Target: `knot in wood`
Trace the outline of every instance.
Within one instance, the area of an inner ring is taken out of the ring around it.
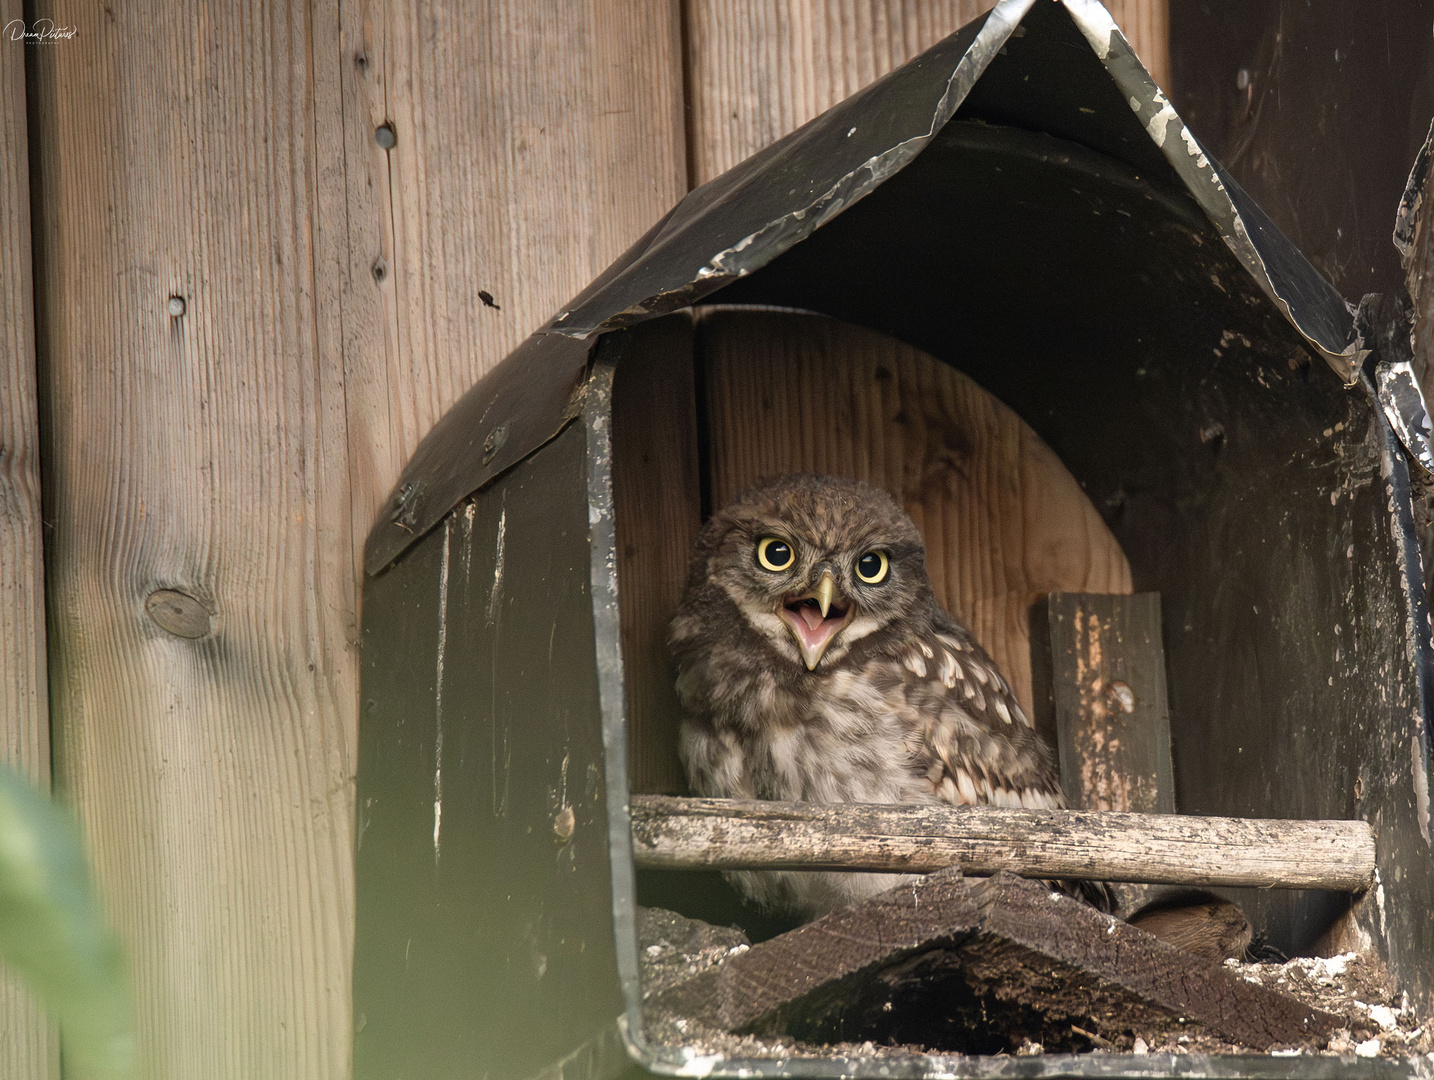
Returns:
[[[212,614],[200,600],[188,594],[176,590],[162,589],[149,594],[145,603],[146,612],[154,623],[172,635],[188,639],[197,639],[207,636],[212,631]]]

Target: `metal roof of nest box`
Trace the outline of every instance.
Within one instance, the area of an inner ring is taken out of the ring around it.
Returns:
[[[607,1074],[636,1053],[651,1068],[817,1075],[843,1069],[907,1075],[897,1063],[682,1061],[642,1042],[617,625],[606,378],[644,322],[694,304],[755,304],[814,311],[891,334],[962,370],[1021,415],[1059,455],[1120,539],[1139,589],[1162,593],[1178,805],[1182,813],[1301,818],[1365,817],[1378,830],[1381,887],[1356,920],[1414,998],[1434,1004],[1434,863],[1430,857],[1426,727],[1430,640],[1404,448],[1428,465],[1428,420],[1408,366],[1407,333],[1391,332],[1379,304],[1354,311],[1199,146],[1097,2],[1003,0],[986,16],[690,195],[576,299],[475,386],[423,440],[366,546],[357,922],[355,1076],[532,1075],[555,1062],[572,1073]],[[1348,901],[1328,894],[1265,892],[1240,901],[1286,951],[1307,949]],[[1141,1074],[1372,1075],[1388,1062],[1143,1058]],[[578,809],[567,836],[599,833],[554,885],[552,844],[529,859],[522,829],[554,830],[549,797],[560,782]],[[1120,1074],[1119,1060],[1022,1058],[1022,1075]],[[526,596],[499,641],[483,574]],[[442,868],[439,872],[434,760],[447,721]],[[941,1059],[950,1075],[996,1074],[1010,1059]],[[493,992],[523,948],[543,955],[536,972]],[[540,1010],[566,1018],[564,1031],[537,1023]],[[501,906],[531,896],[532,917]],[[505,832],[479,835],[502,810]],[[450,572],[475,583],[450,595]],[[581,936],[581,959],[560,952]]]

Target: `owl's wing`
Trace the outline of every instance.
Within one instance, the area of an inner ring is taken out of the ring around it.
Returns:
[[[1052,809],[1065,805],[1053,754],[1036,731],[993,661],[959,624],[945,616],[928,624],[928,630],[907,637],[898,652],[873,659],[872,678],[886,689],[903,727],[913,770],[923,776],[936,798],[954,805],[989,805]]]

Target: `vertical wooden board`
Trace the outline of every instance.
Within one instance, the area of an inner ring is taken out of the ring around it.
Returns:
[[[35,15],[80,28],[75,41],[44,51],[38,75],[43,206],[38,302],[54,452],[46,469],[55,507],[52,644],[60,780],[79,804],[112,911],[135,962],[144,1076],[343,1076],[348,1068],[352,804],[358,554],[377,509],[418,439],[457,396],[650,226],[684,190],[677,7],[623,0],[453,8],[436,4],[193,5],[178,15],[41,2]],[[145,614],[145,599],[159,588],[188,593],[213,629],[195,640],[171,636]],[[386,120],[397,137],[387,150],[374,137]]]
[[[692,545],[701,524],[700,487],[693,368],[693,328],[689,314],[680,314],[642,324],[629,333],[616,369],[613,396],[613,462],[622,645],[628,721],[629,775],[632,791],[647,793],[686,793],[677,753],[678,709],[666,639],[667,625],[681,597]]]
[[[49,718],[45,645],[38,408],[33,310],[24,46],[6,36],[0,43],[0,689],[0,759],[24,771],[35,783],[50,785]],[[7,972],[0,976],[0,1075],[18,1080],[51,1080],[59,1075],[59,1053],[54,1034],[25,988]],[[0,0],[0,26],[11,26],[23,17],[21,0]]]
[[[342,0],[342,79],[349,239],[343,297],[356,544],[361,544],[417,443],[457,398],[646,232],[686,191],[679,0],[500,0],[463,4]],[[395,143],[385,151],[374,138],[380,125],[389,125]]]
[[[994,6],[992,0],[878,0],[856,3],[843,0],[685,0],[690,154],[693,185],[704,183],[920,53]],[[1168,86],[1168,0],[1111,0],[1110,11],[1160,85]]]
[[[1057,732],[1063,784],[1069,805],[1073,808],[1148,813],[1174,813],[1175,807],[1160,601],[1159,593],[1142,593],[1129,596],[1052,593],[1046,604],[1050,680],[1047,690]]]
[[[57,781],[78,806],[107,906],[128,953],[139,1007],[141,1078],[343,1077],[348,1069],[352,880],[351,773],[357,694],[355,653],[350,643],[356,553],[350,541],[342,359],[317,282],[315,190],[333,142],[314,104],[314,27],[337,26],[337,9],[211,3],[164,9],[56,3],[35,11],[78,34],[35,53],[41,218],[35,237],[48,454],[44,475],[55,527],[50,535],[49,624]],[[147,615],[146,598],[161,588],[188,594],[211,629],[198,638],[176,637]]]
[[[709,311],[699,318],[698,351],[705,385],[710,451],[709,467],[713,504],[720,507],[761,478],[794,471],[847,475],[887,489],[901,502],[923,533],[928,549],[928,571],[942,605],[967,623],[1007,676],[1024,708],[1032,710],[1028,608],[1041,595],[1052,590],[1130,592],[1130,568],[1114,537],[1059,459],[1015,414],[964,375],[925,353],[871,330],[816,316],[746,310]]]

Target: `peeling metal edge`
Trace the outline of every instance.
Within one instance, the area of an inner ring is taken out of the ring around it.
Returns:
[[[1375,379],[1378,401],[1384,415],[1410,457],[1426,472],[1434,474],[1434,435],[1427,406],[1409,359],[1395,362],[1381,361],[1375,365]]]
[[[1414,494],[1407,456],[1397,453],[1401,445],[1396,431],[1392,425],[1384,433],[1385,445],[1381,453],[1381,473],[1385,484],[1390,516],[1390,534],[1403,571],[1399,576],[1399,585],[1406,605],[1405,642],[1406,658],[1414,669],[1416,696],[1411,744],[1413,772],[1411,780],[1415,804],[1413,808],[1421,834],[1427,827],[1427,819],[1422,815],[1418,794],[1422,766],[1426,787],[1429,763],[1431,708],[1434,704],[1434,626],[1426,593],[1420,545],[1415,539]],[[1378,932],[1387,939],[1383,889],[1377,867],[1374,894],[1379,906]],[[1434,1055],[1412,1060],[1425,1067],[1415,1075],[1434,1078]],[[1366,375],[1361,382],[1371,394],[1376,392]]]
[[[1412,258],[1416,227],[1423,200],[1425,184],[1429,174],[1431,158],[1434,153],[1434,120],[1431,120],[1429,132],[1411,167],[1396,215],[1395,225],[1392,236],[1393,243],[1400,255],[1403,268],[1408,269]]]
[[[623,338],[602,341],[584,393],[583,419],[587,441],[587,488],[590,559],[590,594],[593,616],[602,738],[615,957],[624,1006],[618,1028],[628,1055],[641,1057],[643,1044],[641,984],[637,943],[635,863],[632,848],[625,693],[618,594],[616,518],[613,479],[612,393],[616,364],[625,348]]]
[[[1427,404],[1413,368],[1414,330],[1410,314],[1399,298],[1389,298],[1379,294],[1367,294],[1355,310],[1356,343],[1363,358],[1373,354],[1372,387],[1381,412],[1411,461],[1426,474],[1434,476],[1434,433]]]
[[[1220,171],[1154,81],[1106,9],[1096,0],[1060,0],[1133,110],[1143,121],[1148,134],[1213,223],[1228,247],[1299,334],[1351,389],[1357,384],[1360,362],[1358,340],[1335,352],[1304,327],[1295,316],[1286,297],[1276,288],[1267,266],[1221,176]],[[1178,126],[1173,139],[1170,125],[1173,120]]]
[[[861,163],[804,206],[786,213],[709,257],[687,284],[670,291],[656,294],[607,317],[594,326],[557,326],[557,322],[571,314],[568,309],[539,332],[579,338],[624,327],[686,307],[737,279],[753,273],[806,238],[818,228],[861,200],[910,163],[947,123],[1036,0],[999,0],[951,73],[926,132],[903,141]],[[648,247],[658,247],[662,237],[656,237]]]

